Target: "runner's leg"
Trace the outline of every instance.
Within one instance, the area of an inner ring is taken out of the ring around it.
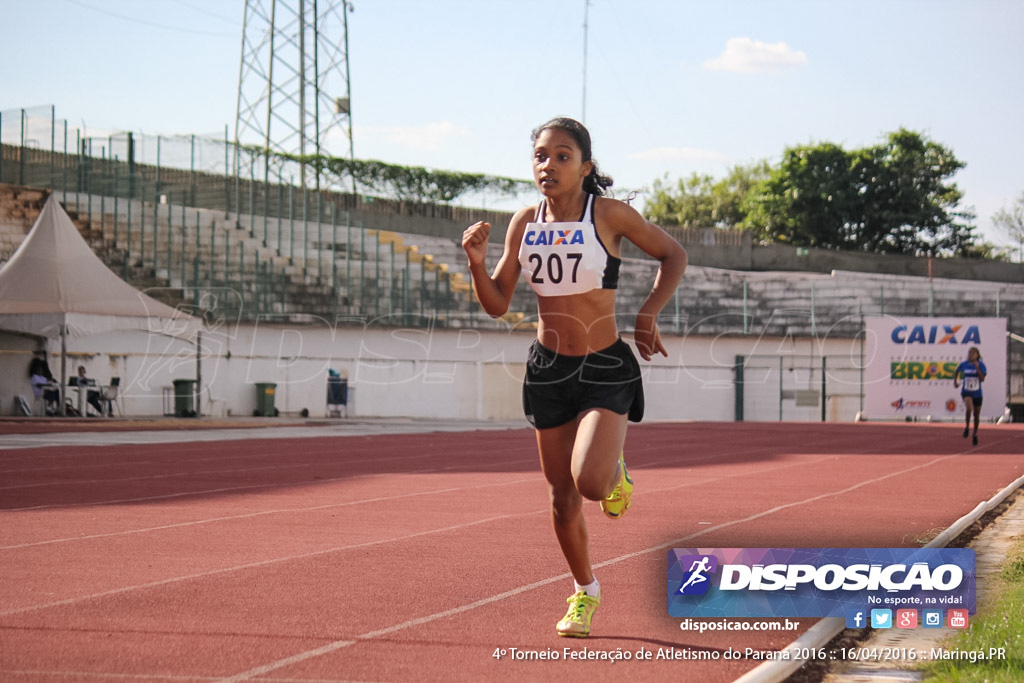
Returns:
[[[618,460],[623,451],[628,421],[626,415],[620,415],[604,408],[593,408],[585,411],[581,414],[572,453],[572,475],[576,484],[576,488],[582,496],[590,500],[599,501],[605,498],[614,488],[619,481],[620,475]]]
[[[965,407],[965,426],[963,434],[964,439],[970,435],[971,418],[973,411],[973,398],[969,396],[963,396],[963,400]]]
[[[577,422],[573,421],[555,428],[536,430],[536,434],[542,469],[549,486],[552,520],[556,536],[575,581],[581,585],[587,585],[594,581],[589,552],[589,536],[582,510],[583,498],[577,488],[572,469],[574,442],[576,438]]]

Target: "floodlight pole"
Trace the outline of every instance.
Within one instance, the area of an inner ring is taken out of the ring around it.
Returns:
[[[586,111],[586,95],[587,73],[587,57],[588,35],[588,17],[590,0],[584,0],[583,46],[582,90],[582,100],[581,123],[585,123]]]

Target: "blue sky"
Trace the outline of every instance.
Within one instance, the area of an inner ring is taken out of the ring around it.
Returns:
[[[977,213],[982,238],[1003,245],[1008,240],[991,226],[990,216],[1024,193],[1024,3],[1017,0],[735,0],[729,1],[589,0],[584,111],[584,0],[354,0],[349,26],[353,137],[356,157],[433,168],[529,178],[529,130],[555,115],[582,117],[593,135],[595,158],[621,189],[649,188],[656,178],[676,179],[695,171],[721,176],[731,165],[778,159],[788,145],[830,141],[850,149],[875,144],[902,125],[951,148],[968,166],[954,178]],[[226,124],[234,132],[244,1],[233,0],[0,0],[5,35],[0,44],[0,112],[44,105],[56,105],[57,116],[91,132],[129,130],[155,134],[202,134],[222,138]]]

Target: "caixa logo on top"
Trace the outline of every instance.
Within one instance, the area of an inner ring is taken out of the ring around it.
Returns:
[[[531,230],[526,233],[524,237],[525,243],[530,246],[549,245],[568,245],[585,244],[584,237],[582,230],[577,229],[575,230]]]
[[[717,548],[711,549],[677,548],[668,552],[667,587],[668,613],[674,617],[816,617],[843,616],[851,609],[892,608],[961,608],[973,613],[975,608],[975,555],[972,549],[950,548]]]
[[[981,344],[981,337],[978,324],[966,326],[958,324],[950,325],[909,325],[901,324],[892,328],[891,341],[897,344]]]

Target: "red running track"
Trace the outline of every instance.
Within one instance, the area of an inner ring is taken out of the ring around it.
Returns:
[[[919,546],[1024,473],[1024,429],[1018,425],[985,426],[980,447],[971,448],[954,425],[663,423],[630,427],[626,455],[637,486],[632,510],[623,520],[606,520],[594,503],[587,505],[593,556],[604,595],[588,640],[559,639],[552,628],[563,613],[572,584],[550,528],[545,488],[530,430],[87,447],[0,450],[0,680],[10,682],[71,681],[591,681],[614,675],[621,679],[731,681],[761,661],[721,659],[727,649],[777,650],[814,625],[808,618],[790,632],[687,632],[665,610],[666,551],[673,547],[884,547]],[[622,651],[674,651],[718,660],[586,661],[564,659],[565,649],[605,656]],[[526,661],[491,655],[514,648],[531,656],[558,654],[559,660]]]

